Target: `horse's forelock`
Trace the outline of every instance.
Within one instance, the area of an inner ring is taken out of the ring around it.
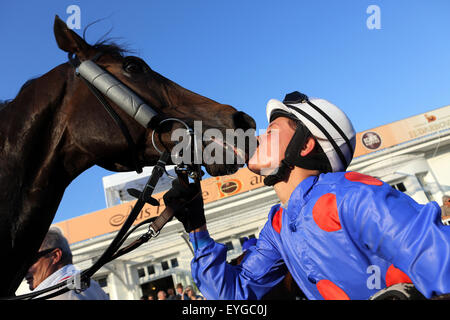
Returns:
[[[132,53],[132,51],[126,48],[122,45],[120,45],[114,42],[110,39],[106,39],[96,43],[95,44],[91,46],[96,50],[105,54],[116,55],[122,57],[123,57],[127,54]]]
[[[111,37],[107,38],[107,36],[112,32],[112,28],[102,36],[91,46],[95,49],[103,53],[114,55],[118,55],[118,56],[122,57],[126,54],[133,53],[130,49],[126,48],[125,45],[121,45],[117,44],[114,40],[121,39],[116,37],[115,38]],[[86,35],[89,28],[98,23],[108,18],[102,18],[88,24],[83,31],[83,38],[87,43]]]

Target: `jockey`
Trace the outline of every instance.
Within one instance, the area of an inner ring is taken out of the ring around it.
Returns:
[[[265,134],[258,137],[258,147],[248,162],[248,169],[265,177],[264,184],[273,186],[281,204],[274,205],[269,212],[267,221],[259,236],[255,246],[250,247],[241,265],[233,266],[226,262],[226,246],[215,242],[208,233],[203,207],[203,201],[196,186],[192,184],[186,189],[176,180],[164,197],[166,205],[172,207],[188,232],[195,251],[191,266],[193,279],[206,299],[259,299],[279,282],[288,270],[308,299],[368,299],[382,289],[400,283],[412,283],[427,298],[450,292],[450,226],[444,226],[441,221],[441,209],[435,201],[422,206],[408,196],[378,179],[355,172],[345,172],[352,159],[355,147],[355,132],[349,119],[338,107],[323,99],[311,99],[297,91],[287,95],[282,102],[271,98],[267,105],[267,116],[270,123]]]

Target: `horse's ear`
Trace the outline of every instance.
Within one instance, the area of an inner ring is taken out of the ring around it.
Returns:
[[[89,44],[76,33],[72,30],[68,28],[65,22],[60,19],[56,14],[54,24],[54,32],[55,38],[59,48],[64,51],[71,53],[77,54],[81,59],[86,54],[89,48]]]

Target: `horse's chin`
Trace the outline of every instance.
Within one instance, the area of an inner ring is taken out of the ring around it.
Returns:
[[[206,165],[204,166],[208,174],[212,176],[220,176],[229,175],[233,174],[237,172],[241,166],[236,164],[234,165],[222,165],[214,164],[212,165]]]

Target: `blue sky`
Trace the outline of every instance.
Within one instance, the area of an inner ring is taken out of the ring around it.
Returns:
[[[66,21],[70,15],[65,10],[71,5],[78,5],[81,10],[81,32],[88,23],[101,18],[106,19],[87,30],[87,41],[95,42],[112,27],[110,36],[122,38],[118,41],[127,44],[156,71],[185,87],[220,102],[230,104],[254,117],[259,128],[266,128],[265,105],[270,98],[283,98],[285,93],[298,90],[312,96],[328,99],[343,109],[353,122],[356,130],[361,131],[450,104],[450,0],[417,1],[346,0],[282,1],[250,0],[219,0],[97,1],[0,1],[0,99],[14,98],[22,84],[29,78],[41,75],[66,60],[66,54],[57,48],[52,30],[55,13]],[[98,167],[94,167],[80,175],[68,188],[54,220],[59,221],[105,208],[101,177],[112,173]],[[377,5],[380,9],[381,29],[368,30],[366,22],[370,15],[366,11],[369,5]]]

